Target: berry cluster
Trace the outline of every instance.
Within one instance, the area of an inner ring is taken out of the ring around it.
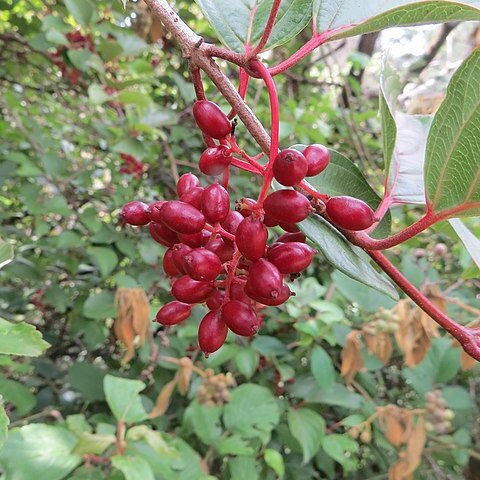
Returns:
[[[454,417],[454,412],[451,410],[446,408],[446,403],[440,390],[433,390],[435,391],[425,393],[425,406],[427,413],[427,420],[425,426],[427,431],[442,434],[448,434],[452,429],[452,421]]]
[[[207,406],[222,405],[230,400],[230,393],[229,388],[235,386],[235,380],[231,373],[214,375],[213,370],[207,369],[201,385],[197,391],[197,396],[199,403]]]
[[[210,310],[200,322],[198,333],[199,344],[205,355],[214,352],[222,346],[229,330],[240,336],[250,337],[256,334],[262,322],[257,312],[265,306],[277,306],[283,303],[292,295],[285,281],[294,279],[310,265],[316,251],[305,243],[305,238],[296,225],[316,209],[312,206],[318,198],[326,199],[326,214],[340,227],[352,230],[361,230],[373,225],[373,212],[365,203],[351,197],[306,197],[312,190],[303,188],[304,177],[318,175],[329,165],[329,150],[320,145],[310,145],[302,152],[292,149],[281,150],[265,168],[239,149],[232,134],[232,126],[227,117],[216,104],[203,100],[196,102],[193,108],[194,117],[209,146],[200,157],[199,168],[202,173],[214,176],[223,174],[223,184],[216,182],[204,188],[195,174],[185,173],[177,182],[178,200],[155,202],[149,205],[139,201],[127,203],[122,210],[122,218],[126,223],[137,226],[149,225],[150,234],[154,240],[168,247],[163,259],[164,272],[172,279],[171,293],[175,300],[163,306],[155,317],[161,325],[175,325],[188,318],[194,304],[205,303]],[[264,185],[258,199],[240,198],[233,209],[228,189],[229,166],[233,164],[250,171],[253,166],[264,178]],[[268,245],[268,228],[280,226],[285,232]],[[268,194],[272,177],[285,187],[299,187],[296,189],[281,189]],[[244,160],[237,159],[234,154],[240,155]]]
[[[145,168],[144,164],[131,155],[123,153],[119,154],[124,163],[120,169],[120,173],[130,174],[134,177],[138,179],[141,177],[143,172]]]

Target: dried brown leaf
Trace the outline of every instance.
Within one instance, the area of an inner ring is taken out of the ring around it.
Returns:
[[[386,428],[385,435],[389,442],[396,447],[399,447],[404,441],[405,427],[397,416],[393,414],[388,414],[384,417],[385,427]]]
[[[192,376],[193,370],[193,364],[190,358],[185,357],[180,360],[180,365],[181,365],[180,369],[177,374],[178,382],[178,389],[181,395],[185,395],[188,391],[189,384]]]
[[[425,421],[423,416],[420,416],[408,440],[407,445],[407,452],[408,466],[407,473],[412,474],[418,467],[420,465],[426,441]]]
[[[177,385],[177,376],[173,380],[164,385],[159,394],[156,400],[155,405],[147,418],[152,419],[158,417],[164,414],[167,410],[170,404],[172,395],[176,385]]]
[[[361,353],[362,344],[359,331],[353,330],[346,336],[346,343],[341,353],[342,364],[341,367],[341,374],[345,379],[347,384],[351,384],[355,376],[359,371],[363,370],[364,365]]]
[[[408,470],[409,464],[406,458],[406,452],[400,452],[399,456],[399,460],[390,467],[388,473],[388,480],[412,480],[413,476],[410,474],[408,474]]]

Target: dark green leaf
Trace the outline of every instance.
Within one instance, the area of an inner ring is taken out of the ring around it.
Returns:
[[[1,395],[0,396],[0,450],[1,450],[7,438],[8,432],[8,426],[10,422],[8,417],[5,411],[3,399]]]
[[[335,372],[331,358],[323,348],[319,346],[315,346],[311,355],[310,366],[312,374],[320,387],[326,390],[330,389],[333,385],[335,381]]]
[[[12,261],[14,257],[14,252],[13,247],[11,244],[0,239],[0,269]]]
[[[325,421],[319,414],[312,410],[305,408],[301,408],[296,410],[292,409],[288,411],[288,424],[293,437],[298,441],[302,448],[303,454],[303,464],[307,463],[317,452],[320,448],[323,436],[325,435]]]
[[[349,460],[352,453],[356,453],[360,446],[351,438],[346,435],[336,434],[331,434],[326,436],[322,440],[322,448],[328,455],[340,464],[345,465]]]
[[[103,388],[103,380],[106,373],[88,362],[75,362],[70,368],[68,374],[68,381],[70,384],[71,388],[82,394],[87,401],[101,401],[105,399]]]
[[[85,302],[83,308],[83,312],[86,317],[92,319],[98,320],[102,320],[116,315],[117,310],[114,304],[114,295],[112,292],[102,291],[104,292],[97,293],[90,296],[88,298]]]

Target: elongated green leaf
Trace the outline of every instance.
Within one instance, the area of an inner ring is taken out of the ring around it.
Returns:
[[[0,237],[0,269],[2,268],[12,261],[14,257],[14,252],[13,247],[10,243],[4,242]]]
[[[133,380],[117,377],[110,375],[106,375],[104,379],[104,391],[107,402],[116,419],[119,421],[130,423],[143,421],[147,418],[147,414],[144,408],[139,394],[145,388],[145,384],[138,380]]]
[[[462,206],[466,209],[461,212],[457,212],[454,216],[472,216],[480,214],[480,73],[480,49],[476,49],[470,56],[459,68],[450,81],[445,99],[434,117],[427,143],[425,167],[425,184],[427,200],[434,212],[440,212]]]
[[[77,22],[84,26],[88,26],[92,21],[92,20],[98,16],[96,13],[96,7],[88,0],[65,0],[65,4],[70,12]]]
[[[334,40],[381,30],[391,27],[409,26],[450,22],[455,21],[480,20],[480,2],[476,1],[455,2],[446,0],[424,1],[400,0],[370,0],[366,2],[359,2],[355,0],[314,0],[314,17],[319,33],[335,29],[341,29],[338,33],[332,35],[328,40]]]
[[[323,348],[319,346],[315,346],[311,355],[311,371],[319,386],[327,390],[333,387],[335,380],[335,372],[331,358]]]
[[[32,356],[38,356],[49,347],[48,343],[42,339],[41,333],[32,325],[24,323],[12,323],[0,318],[0,354]]]
[[[312,410],[305,408],[301,408],[297,410],[290,409],[288,413],[288,425],[293,436],[299,443],[302,448],[303,454],[303,464],[307,463],[317,452],[320,448],[323,436],[325,435],[325,421],[319,414]]]
[[[123,456],[117,455],[112,458],[112,465],[123,473],[125,480],[154,480],[155,477],[149,464],[143,457],[137,456]]]
[[[388,279],[377,272],[370,263],[370,259],[364,251],[357,247],[352,245],[343,235],[321,217],[317,215],[312,215],[298,225],[299,227],[307,236],[319,249],[328,261],[336,268],[350,277],[389,296],[395,300],[399,298],[396,290],[392,283]]]
[[[452,219],[448,221],[454,229],[457,234],[464,244],[467,250],[478,267],[480,268],[480,239],[476,237],[466,225],[459,219]]]

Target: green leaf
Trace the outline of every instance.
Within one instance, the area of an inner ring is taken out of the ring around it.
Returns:
[[[329,456],[342,465],[344,465],[350,461],[351,454],[353,454],[357,452],[359,448],[358,444],[351,438],[346,435],[336,434],[331,434],[322,438],[322,448]]]
[[[104,89],[101,85],[97,84],[90,84],[88,88],[88,95],[89,97],[91,102],[95,105],[99,105],[109,100],[110,99],[110,95],[106,93]]]
[[[226,405],[224,415],[224,422],[226,427],[233,432],[241,435],[246,438],[260,437],[266,443],[270,436],[272,429],[278,424],[280,417],[279,407],[276,400],[270,390],[264,387],[252,384],[244,384],[233,390],[230,402]]]
[[[151,97],[147,94],[139,91],[131,91],[133,90],[128,91],[124,90],[125,91],[120,92],[117,97],[119,101],[125,104],[132,104],[142,109],[146,109],[151,105],[152,101]]]
[[[185,411],[184,422],[191,425],[195,433],[203,443],[210,445],[214,443],[220,436],[222,432],[219,423],[222,412],[222,408],[214,406],[210,407],[202,405],[195,401],[191,403]]]
[[[0,269],[7,265],[8,264],[12,261],[14,257],[14,252],[13,247],[14,246],[9,243],[4,241],[0,238]]]
[[[311,364],[310,366],[312,374],[320,387],[327,390],[331,388],[335,381],[335,372],[331,358],[323,348],[319,346],[315,346],[311,355]]]
[[[480,268],[480,239],[475,236],[460,219],[450,219],[449,222],[465,246],[467,250],[478,267]]]
[[[147,413],[144,408],[139,393],[145,389],[145,384],[138,380],[133,380],[117,377],[110,375],[106,375],[103,382],[105,395],[108,404],[116,419],[128,423],[141,422],[147,418]]]
[[[246,440],[237,435],[233,435],[226,438],[221,438],[215,443],[216,449],[220,455],[252,455],[254,452],[252,448]]]
[[[450,81],[445,98],[437,112],[432,123],[427,143],[427,148],[425,164],[425,184],[427,200],[434,212],[439,213],[462,205],[465,209],[454,216],[474,216],[480,214],[480,157],[478,153],[480,149],[480,136],[477,129],[480,124],[480,50],[478,47],[459,68]]]
[[[241,456],[243,457],[231,458],[228,463],[230,472],[230,479],[233,480],[258,480],[260,470],[255,458],[256,457],[245,456]]]
[[[5,411],[3,399],[1,395],[0,396],[0,450],[1,450],[7,439],[8,431],[8,426],[10,422],[9,418],[6,413]]]
[[[74,363],[70,368],[68,374],[68,381],[72,389],[82,394],[86,401],[101,401],[105,400],[105,397],[103,389],[103,381],[106,373],[90,363],[84,361]]]
[[[329,40],[334,40],[381,30],[392,27],[410,26],[458,21],[480,20],[480,10],[472,5],[478,5],[478,1],[451,2],[446,0],[436,1],[388,0],[371,0],[367,2],[359,2],[355,0],[314,0],[314,12],[313,16],[319,32],[324,32],[335,29],[341,29],[338,33],[329,36]]]
[[[258,366],[259,360],[259,355],[253,348],[249,347],[245,347],[240,349],[233,359],[236,369],[248,379],[252,377],[256,370]]]
[[[370,259],[364,251],[353,245],[339,232],[334,227],[321,217],[317,215],[312,215],[299,224],[299,228],[303,231],[310,240],[312,240],[325,257],[327,261],[339,270],[348,276],[380,292],[384,293],[397,301],[399,297],[394,285],[385,277],[376,271],[370,263]]]
[[[103,291],[102,292],[90,295],[83,305],[83,314],[88,318],[98,320],[102,320],[107,318],[116,316],[117,310],[114,304],[114,296],[113,292]]]
[[[75,68],[81,71],[88,71],[89,66],[88,62],[92,55],[92,53],[87,49],[80,49],[76,50],[68,50],[67,54],[69,59]]]
[[[31,356],[39,356],[50,346],[47,342],[43,340],[40,332],[32,325],[24,323],[12,323],[0,318],[0,354]]]
[[[92,5],[91,0],[65,0],[65,4],[70,13],[74,17],[77,22],[84,26],[88,26],[97,16],[95,12],[96,6]]]
[[[125,480],[155,480],[155,477],[149,463],[143,458],[139,456],[123,455],[115,455],[112,459],[112,465],[123,473]]]
[[[283,458],[281,454],[277,451],[272,449],[266,449],[264,453],[264,459],[266,464],[275,471],[275,472],[279,477],[283,476],[285,472],[285,468]]]
[[[6,478],[14,480],[60,480],[64,478],[76,467],[82,462],[81,456],[72,453],[77,441],[77,437],[64,428],[42,424],[30,424],[10,431],[7,441],[0,453],[0,462],[5,470]]]
[[[106,449],[115,443],[116,437],[112,434],[95,434],[86,432],[79,435],[78,442],[73,452],[74,453],[80,455],[92,454],[95,455],[100,455],[105,452]]]
[[[115,36],[119,44],[123,50],[123,54],[127,56],[136,56],[149,49],[148,44],[136,35],[120,33],[116,33]]]
[[[93,257],[99,268],[102,276],[104,278],[106,277],[114,270],[118,263],[118,258],[116,254],[112,249],[103,247],[91,247],[87,249],[87,253]]]
[[[325,421],[319,414],[312,410],[305,408],[301,408],[297,410],[290,409],[288,413],[288,422],[289,428],[293,436],[299,443],[302,449],[303,455],[303,464],[307,463],[317,452],[320,448],[323,436],[325,435]]]
[[[15,407],[17,415],[22,416],[28,414],[35,406],[37,402],[35,395],[32,393],[30,388],[14,380],[0,376],[0,391],[1,391],[5,401],[11,404]]]

